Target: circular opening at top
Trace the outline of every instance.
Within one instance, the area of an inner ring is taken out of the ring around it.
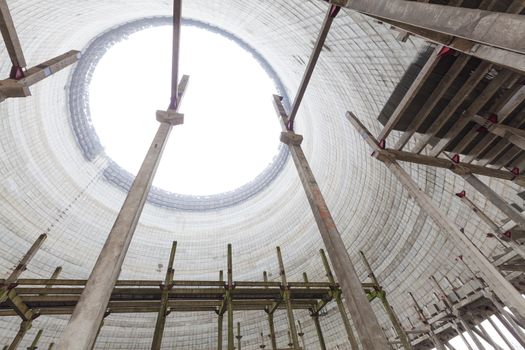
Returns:
[[[271,102],[271,95],[277,93],[276,83],[254,55],[229,38],[203,28],[186,25],[182,27],[179,76],[186,74],[190,76],[189,84],[179,110],[185,117],[184,125],[174,127],[155,178],[154,185],[167,191],[190,195],[209,195],[231,191],[251,181],[267,167],[278,153],[280,127]],[[89,100],[90,118],[107,155],[120,166],[132,174],[136,174],[159,125],[155,118],[155,110],[166,110],[169,103],[171,75],[171,26],[164,25],[149,28],[130,34],[126,39],[118,42],[109,48],[95,67],[89,88]]]

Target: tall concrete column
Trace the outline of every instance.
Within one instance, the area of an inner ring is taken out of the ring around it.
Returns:
[[[237,350],[241,350],[241,341],[242,337],[240,329],[240,322],[237,322],[237,336],[236,336],[238,347],[237,345]]]
[[[273,316],[273,312],[270,311],[268,307],[264,308],[268,316],[269,332],[271,346],[272,350],[276,350],[277,348],[275,332],[274,321]],[[264,282],[268,282],[268,276],[266,271],[264,271],[263,274],[263,278]],[[269,288],[266,285],[265,288]]]
[[[290,294],[289,286],[287,282],[286,275],[282,258],[280,247],[276,247],[279,267],[279,273],[280,273],[283,292],[282,291],[284,301],[286,306],[290,335],[291,335],[291,343],[294,350],[299,348],[299,343],[297,333],[292,305],[291,301]]]
[[[359,338],[364,350],[389,350],[390,348],[372,309],[361,286],[359,278],[341,236],[333,219],[301,146],[302,136],[287,130],[288,118],[279,96],[274,96],[274,103],[278,113],[282,128],[281,141],[287,145],[297,170],[313,214],[339,283],[352,319],[355,325]]]
[[[462,340],[464,344],[467,348],[469,350],[474,350],[471,345],[468,341],[464,335],[463,331],[460,329],[458,323],[454,321],[452,324],[453,328],[455,329],[457,334],[459,335]]]
[[[219,309],[218,316],[218,335],[217,350],[222,350],[223,336],[223,312]],[[219,273],[219,278],[220,282],[223,282],[223,272],[221,269]]]
[[[175,111],[170,110],[166,112],[157,111],[157,119],[161,123],[151,145],[131,187],[103,248],[100,254],[67,326],[61,337],[57,346],[57,350],[88,350],[93,345],[97,331],[114,287],[121,270],[122,265],[137,225],[163,152],[173,126],[183,123],[183,116]],[[179,102],[182,98],[189,77],[184,76],[179,86],[180,95]]]

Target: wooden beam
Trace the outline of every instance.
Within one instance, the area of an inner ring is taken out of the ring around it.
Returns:
[[[438,45],[434,50],[423,67],[398,105],[380,133],[378,137],[380,140],[384,140],[389,136],[390,132],[394,129],[408,107],[422,87],[424,83],[430,75],[440,59],[440,53],[443,48],[443,46]]]
[[[13,67],[25,68],[27,64],[24,57],[22,48],[10,13],[6,0],[0,0],[0,32],[2,33],[3,39],[11,60]]]

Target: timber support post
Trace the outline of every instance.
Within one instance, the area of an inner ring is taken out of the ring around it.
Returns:
[[[31,350],[36,350],[38,347],[38,343],[43,333],[43,331],[41,328],[37,333],[33,341],[29,347],[26,349]]]
[[[160,287],[162,291],[161,298],[160,307],[157,318],[151,348],[153,350],[160,350],[162,344],[162,340],[165,326],[166,318],[169,312],[168,307],[169,295],[169,291],[173,288],[174,270],[174,260],[176,252],[177,244],[175,240],[172,245],[164,283]]]
[[[232,292],[234,287],[233,283],[232,270],[232,245],[228,243],[227,260],[227,281],[226,300],[227,304],[228,324],[228,350],[234,350],[234,326],[233,313]]]

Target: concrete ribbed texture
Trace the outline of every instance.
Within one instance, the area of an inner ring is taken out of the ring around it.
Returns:
[[[465,271],[453,261],[459,255],[384,167],[370,156],[370,151],[345,119],[345,110],[353,110],[376,135],[381,129],[376,117],[405,70],[426,43],[413,39],[403,44],[395,39],[396,34],[386,26],[345,10],[336,19],[298,117],[295,130],[305,136],[304,149],[362,279],[367,276],[356,252],[364,250],[403,322],[409,317],[418,323],[406,293],[412,291],[425,303],[432,299],[428,278],[432,273],[439,279],[446,274],[452,279]],[[32,88],[33,97],[8,100],[0,105],[0,269],[5,276],[41,232],[49,232],[49,237],[23,277],[49,277],[56,266],[63,266],[63,278],[87,278],[126,194],[100,176],[105,164],[103,159],[88,162],[83,158],[72,133],[66,98],[70,67]],[[158,270],[158,264],[166,266],[172,239],[179,242],[175,264],[175,279],[218,279],[218,270],[226,268],[226,244],[233,243],[234,280],[261,279],[263,270],[269,270],[271,280],[279,280],[275,247],[280,244],[290,281],[301,280],[301,273],[307,271],[311,280],[325,280],[318,251],[322,243],[291,159],[268,188],[241,204],[217,211],[195,212],[178,211],[147,204],[124,264],[121,278],[163,279],[166,269]],[[184,16],[212,24],[236,35],[262,54],[273,67],[293,98],[327,7],[323,1],[230,1],[190,0],[184,2]],[[9,4],[28,63],[33,65],[71,49],[82,49],[96,36],[112,27],[134,19],[171,13],[170,0],[93,1],[63,0],[22,1],[10,0]],[[485,237],[486,227],[452,195],[464,187],[461,179],[445,171],[413,166],[407,167],[418,182],[465,232],[488,253],[495,247]],[[216,343],[216,314],[175,313],[168,317],[163,345],[163,349],[212,349]],[[146,349],[150,346],[156,315],[109,315],[98,339],[96,349]],[[265,313],[237,312],[234,321],[241,321],[244,349],[258,349],[260,331],[268,332]],[[330,305],[327,316],[321,319],[328,349],[350,349],[335,305]],[[68,317],[39,317],[20,347],[27,347],[39,328],[45,329],[39,347],[44,348],[58,338]],[[0,345],[9,344],[19,326],[18,318],[0,318]],[[306,312],[295,312],[303,324],[308,349],[318,349],[314,326]],[[278,344],[284,346],[287,342],[285,311],[279,311],[276,316]],[[10,67],[5,47],[0,47],[0,76],[7,77]],[[468,188],[476,202],[492,216],[501,219],[501,214]],[[515,192],[502,182],[491,181],[492,187],[512,201]],[[391,331],[380,305],[373,303],[383,325]]]

